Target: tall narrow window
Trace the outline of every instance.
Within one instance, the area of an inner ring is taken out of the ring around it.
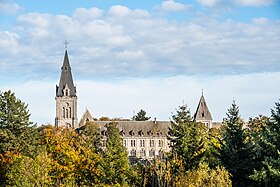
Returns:
[[[154,140],[150,140],[150,147],[154,147]]]
[[[140,140],[140,147],[145,147],[145,140]]]
[[[66,88],[66,96],[68,96],[68,90]]]
[[[163,140],[159,140],[159,147],[163,147]]]
[[[71,107],[69,107],[69,118],[71,118]]]
[[[131,140],[131,147],[136,147],[136,140]]]
[[[62,110],[63,114],[63,118],[65,118],[65,110],[64,106]]]
[[[66,118],[68,118],[68,109],[66,109]]]

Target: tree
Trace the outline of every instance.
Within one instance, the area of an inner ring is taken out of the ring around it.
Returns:
[[[9,170],[7,174],[8,180],[8,185],[6,186],[23,186],[27,187],[44,186],[53,186],[53,185],[49,171],[50,170],[52,161],[45,151],[44,151],[37,155],[34,159],[27,156],[15,156],[13,163],[11,165]]]
[[[227,170],[231,173],[232,177],[233,186],[246,186],[250,180],[248,176],[252,173],[250,166],[251,153],[247,146],[245,142],[246,137],[243,128],[244,123],[239,114],[239,108],[233,100],[232,106],[228,109],[227,118],[223,121],[224,128],[224,132],[222,136],[223,142],[222,146],[221,157],[223,164]]]
[[[260,134],[256,142],[259,149],[258,151],[259,155],[259,168],[255,168],[254,173],[251,177],[261,185],[266,186],[278,186],[280,182],[280,125],[280,102],[275,103],[275,109],[271,109],[271,119],[267,120],[266,125],[261,126]]]
[[[128,186],[128,177],[131,173],[130,172],[130,167],[128,157],[126,150],[126,149],[123,145],[121,136],[120,135],[119,130],[117,127],[117,123],[110,123],[106,125],[107,129],[106,146],[103,153],[103,157],[104,159],[102,163],[103,170],[102,175],[101,182],[108,185],[123,186]]]
[[[17,155],[22,154],[30,156],[36,156],[36,149],[38,145],[38,134],[33,123],[29,120],[30,115],[26,104],[16,97],[15,94],[10,91],[5,92],[0,92],[0,158],[1,162],[0,164],[1,176],[0,183],[5,184],[5,178],[6,172],[11,162],[5,162],[8,161],[12,161],[13,155]]]
[[[221,155],[220,154],[222,146],[221,135],[220,131],[219,130],[215,128],[211,128],[207,133],[206,138],[206,149],[204,154],[203,161],[208,164],[211,169],[216,168],[214,167],[221,166],[222,164],[220,158]]]
[[[99,129],[97,124],[94,122],[86,122],[86,124],[78,129],[79,133],[78,134],[78,140],[79,142],[82,146],[87,148],[96,153],[102,152],[101,151],[102,147],[101,142],[101,133]]]
[[[137,114],[137,115],[133,117],[134,120],[139,121],[146,121],[150,119],[152,117],[148,117],[147,118],[146,113],[142,108]]]
[[[192,169],[198,166],[203,157],[206,147],[207,128],[204,124],[195,122],[192,120],[190,112],[186,105],[182,105],[184,106],[180,106],[178,110],[176,110],[176,114],[172,116],[173,120],[171,122],[171,126],[169,130],[169,138],[171,142],[171,146],[173,155],[171,156],[177,156],[182,159],[185,170]]]
[[[0,91],[0,128],[10,129],[9,130],[15,133],[21,133],[25,126],[26,127],[32,126],[33,123],[29,120],[30,116],[28,109],[27,110],[28,105],[23,102],[19,99],[17,99],[14,93],[12,93],[9,89],[9,91],[1,93]]]

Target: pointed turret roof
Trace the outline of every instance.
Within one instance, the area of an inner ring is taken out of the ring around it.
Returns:
[[[66,85],[70,91],[69,94],[69,96],[76,96],[76,87],[74,85],[72,76],[71,69],[68,56],[67,50],[65,50],[65,54],[64,58],[63,65],[61,68],[61,74],[60,79],[59,86],[57,86],[56,92],[56,96],[63,96],[63,90],[65,89]]]
[[[79,125],[80,127],[84,125],[89,121],[94,121],[94,120],[88,109],[87,108],[81,119]]]
[[[203,94],[202,95],[199,102],[196,112],[194,116],[194,118],[196,121],[199,120],[212,120],[212,117],[210,112],[208,108],[204,97]]]

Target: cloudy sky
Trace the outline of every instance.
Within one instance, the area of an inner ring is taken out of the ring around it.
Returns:
[[[222,121],[234,98],[240,108],[240,114],[246,120],[259,114],[270,115],[270,110],[280,97],[280,2],[276,0],[152,0],[135,1],[129,0],[50,0],[46,1],[30,0],[0,0],[0,91],[13,90],[18,97],[29,105],[32,120],[40,124],[54,122],[55,112],[55,87],[58,83],[65,49],[63,43],[66,38],[69,42],[68,52],[78,96],[78,113],[80,117],[87,107],[94,117],[108,116],[113,117],[131,118],[133,114],[141,109],[146,110],[149,116],[162,120],[168,120],[177,107],[183,103],[187,104],[194,113],[203,89],[208,106],[215,121]]]

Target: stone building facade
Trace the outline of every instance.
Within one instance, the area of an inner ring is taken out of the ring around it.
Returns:
[[[142,159],[151,159],[161,155],[164,152],[170,151],[170,143],[168,137],[168,132],[171,125],[171,121],[158,121],[154,120],[152,121],[115,121],[123,139],[123,145],[125,146],[130,157]],[[98,125],[102,136],[106,136],[106,124],[107,124],[113,121],[95,121],[88,110],[85,111],[78,125],[77,112],[77,101],[76,88],[74,85],[67,51],[66,49],[60,78],[59,86],[56,86],[56,110],[55,127],[71,127],[74,129],[84,126],[88,122],[93,122]],[[202,93],[194,118],[195,121],[204,123],[207,127],[212,128],[212,117],[205,100],[205,99]]]

